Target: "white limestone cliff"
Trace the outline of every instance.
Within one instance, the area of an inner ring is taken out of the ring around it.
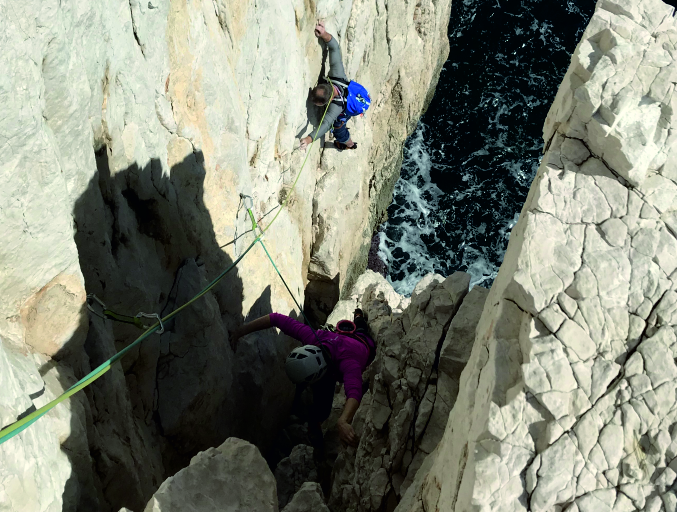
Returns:
[[[239,193],[252,195],[255,213],[266,226],[299,173],[304,154],[294,150],[296,137],[308,132],[306,95],[321,73],[322,49],[312,32],[315,21],[322,18],[341,44],[347,73],[371,90],[373,103],[367,116],[350,122],[358,151],[337,153],[326,140],[314,146],[289,204],[266,235],[266,245],[297,298],[305,294],[320,317],[365,267],[370,235],[386,209],[398,173],[402,144],[430,98],[446,54],[450,1],[323,0],[307,3],[290,0],[239,1],[177,0],[78,2],[10,0],[0,5],[0,208],[0,350],[12,371],[0,376],[9,391],[3,398],[2,427],[32,411],[128,344],[141,332],[132,326],[101,319],[85,309],[85,295],[95,292],[112,310],[125,314],[170,312],[240,256],[253,239]],[[290,345],[267,336],[250,336],[234,354],[227,342],[227,331],[245,319],[273,310],[288,313],[297,309],[261,249],[256,246],[218,287],[174,321],[161,336],[154,335],[80,395],[0,447],[0,510],[96,510],[141,509],[165,478],[187,465],[192,455],[237,434],[265,448],[289,409],[293,389],[284,376],[281,363]]]
[[[657,0],[600,0],[573,58],[545,124],[546,151],[478,325],[472,353],[461,379],[459,394],[442,440],[396,511],[564,511],[571,512],[676,510],[677,496],[674,486],[677,475],[677,400],[675,396],[677,345],[675,307],[677,300],[677,231],[674,223],[677,201],[675,108],[677,75],[677,25],[672,8]]]
[[[366,314],[377,345],[377,356],[367,371],[370,385],[355,416],[353,426],[360,439],[359,447],[341,451],[334,465],[333,484],[329,500],[329,509],[348,512],[389,510],[394,507],[412,484],[419,468],[437,445],[443,435],[450,409],[456,399],[461,372],[470,354],[474,333],[488,291],[478,286],[468,292],[470,275],[458,272],[445,279],[438,275],[429,274],[419,282],[409,300],[399,296],[380,274],[368,271],[359,278],[349,299],[340,302],[330,317],[330,322],[351,317],[354,307],[359,305]]]

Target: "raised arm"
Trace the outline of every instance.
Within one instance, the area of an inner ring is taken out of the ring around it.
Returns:
[[[314,31],[316,36],[324,41],[328,50],[328,54],[330,69],[329,75],[338,78],[346,79],[344,68],[342,61],[341,51],[338,42],[332,36],[330,33],[326,32],[324,22],[318,21]]]
[[[230,339],[231,345],[235,351],[238,341],[241,337],[251,333],[273,327],[277,327],[286,334],[300,341],[304,344],[317,344],[315,332],[312,328],[293,319],[285,315],[275,313],[271,313],[245,324],[231,333]]]
[[[328,56],[330,69],[329,76],[347,80],[344,69],[340,47],[336,39],[330,35],[332,34],[324,33],[329,36],[329,40],[324,39],[328,50]]]
[[[269,315],[272,326],[276,327],[286,334],[298,340],[304,344],[311,344],[316,345],[318,344],[315,331],[310,327],[285,315],[274,313]]]

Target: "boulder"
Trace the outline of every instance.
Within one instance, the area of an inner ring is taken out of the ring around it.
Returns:
[[[278,512],[275,482],[272,474],[256,446],[236,438],[230,438],[217,448],[211,448],[200,453],[192,459],[190,465],[165,481],[153,496],[143,512],[214,512],[226,510],[234,512]]]
[[[296,445],[292,450],[290,456],[280,461],[275,469],[274,474],[277,485],[277,492],[279,508],[283,509],[306,482],[318,482],[318,475],[313,458],[313,448],[306,445]]]
[[[281,512],[329,512],[329,508],[325,504],[321,488],[318,483],[306,482],[301,487],[296,493],[291,501]]]

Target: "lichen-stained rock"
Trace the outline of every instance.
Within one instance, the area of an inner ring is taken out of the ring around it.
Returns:
[[[488,291],[477,287],[468,293],[470,275],[458,272],[445,279],[432,273],[421,280],[412,294],[410,302],[401,312],[392,312],[389,296],[397,306],[401,301],[372,272],[366,279],[372,280],[359,300],[377,342],[377,356],[369,370],[371,389],[365,396],[355,417],[354,426],[361,439],[357,449],[348,448],[340,453],[334,467],[334,479],[329,505],[332,510],[357,511],[377,511],[396,503],[412,483],[420,466],[442,437],[450,409],[456,398],[460,374],[469,355],[476,324]],[[349,301],[342,301],[337,308],[348,310],[355,305]],[[331,315],[329,319],[345,315],[345,310]]]
[[[462,376],[459,394],[442,440],[396,511],[524,511],[673,510],[676,503],[674,434],[677,417],[675,391],[677,331],[674,247],[677,241],[673,220],[676,205],[673,145],[674,82],[671,72],[677,62],[677,27],[672,8],[657,0],[638,1],[600,0],[544,125],[546,151],[484,309],[471,355]]]
[[[285,507],[306,482],[318,482],[318,475],[313,457],[313,448],[306,445],[296,445],[292,450],[290,455],[280,461],[275,469],[274,473],[277,484],[277,491],[278,501],[280,509]]]
[[[304,483],[288,505],[281,512],[329,512],[329,508],[325,504],[321,488],[319,484],[311,482]]]
[[[143,512],[214,512],[226,510],[234,512],[278,512],[275,481],[271,472],[257,448],[253,445],[237,438],[229,438],[221,446],[201,452],[192,459],[190,465],[165,481],[149,501]]]

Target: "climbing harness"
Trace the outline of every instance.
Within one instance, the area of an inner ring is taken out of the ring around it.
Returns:
[[[293,184],[283,203],[271,221],[265,228],[259,227],[260,235],[256,237],[242,254],[201,291],[187,302],[162,318],[157,314],[140,313],[135,317],[128,317],[124,315],[114,314],[118,317],[126,320],[152,317],[157,318],[156,322],[145,330],[136,340],[82,378],[61,395],[40,408],[0,430],[0,444],[4,443],[30,426],[52,409],[79,391],[88,386],[110,370],[113,364],[118,361],[151,335],[156,332],[162,333],[167,322],[211,290],[244,258],[257,242],[262,242],[262,238],[266,231],[270,229],[281,212],[286,207],[302,173],[315,140],[316,135],[312,141]],[[108,310],[103,302],[92,294],[91,299],[103,307],[102,316],[118,320],[111,315],[112,311]],[[282,278],[279,272],[262,243],[262,245],[275,269]],[[328,102],[321,120],[320,125],[324,120],[329,104]],[[99,316],[93,309],[88,300],[88,309]],[[135,320],[125,322],[137,325]],[[250,215],[253,221],[254,217],[250,208]],[[287,289],[291,295],[291,290],[284,282]],[[294,301],[298,307],[298,303],[292,294]]]

